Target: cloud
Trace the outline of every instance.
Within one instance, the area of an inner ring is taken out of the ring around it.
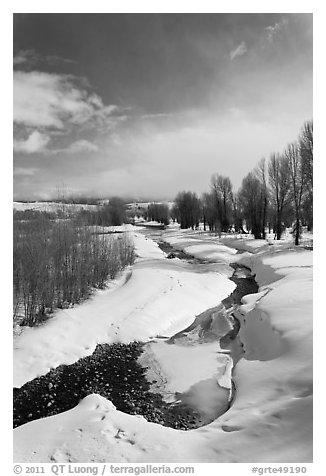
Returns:
[[[47,135],[39,132],[36,130],[31,133],[27,139],[23,140],[14,140],[14,151],[16,152],[29,154],[36,153],[40,153],[45,151],[47,145],[51,138]]]
[[[248,50],[246,45],[244,41],[241,43],[234,49],[230,52],[230,58],[232,62],[236,57],[241,56],[247,53]]]
[[[229,108],[229,112],[230,116],[236,118],[236,119],[240,119],[244,118],[245,114],[243,110],[242,110],[237,107],[233,106],[234,107]]]
[[[288,19],[287,19],[283,17],[280,22],[278,22],[273,25],[266,27],[265,30],[267,34],[267,38],[270,43],[272,43],[275,39],[281,32],[288,23]]]
[[[87,140],[83,139],[72,142],[68,147],[64,148],[51,149],[46,147],[50,141],[50,137],[37,131],[33,131],[26,140],[14,140],[14,151],[18,153],[24,153],[29,154],[38,153],[42,153],[46,155],[55,155],[63,153],[66,154],[73,154],[89,152],[96,152],[99,150],[97,145]],[[14,175],[22,175],[21,173],[17,173]],[[24,175],[31,175],[27,173],[24,173]],[[29,169],[24,169],[25,171]]]
[[[85,140],[78,140],[66,149],[47,149],[46,146],[52,137],[62,134],[66,135],[73,131],[75,136],[88,130],[104,133],[113,130],[118,123],[126,119],[126,116],[121,114],[121,110],[115,105],[105,105],[100,96],[80,85],[80,81],[75,77],[35,71],[28,72],[24,71],[14,71],[14,109],[13,116],[15,129],[14,151],[19,152],[31,153],[38,152],[53,154],[64,151],[70,153],[98,150],[97,146]],[[22,140],[21,137],[28,135],[27,139]]]
[[[36,168],[15,167],[13,173],[14,176],[34,176],[37,170]]]
[[[87,140],[82,139],[74,142],[67,148],[62,150],[62,152],[64,152],[72,154],[86,152],[94,152],[98,151],[98,146],[95,144]]]
[[[144,120],[150,119],[150,120],[154,119],[169,118],[173,116],[173,114],[171,113],[154,113],[152,114],[144,114],[139,117],[142,119],[146,119]]]
[[[16,65],[20,65],[26,63],[27,61],[26,55],[22,53],[20,53],[13,58],[13,62],[14,66]]]
[[[14,71],[14,122],[27,126],[38,127],[51,127],[57,129],[63,129],[67,124],[82,125],[93,121],[101,123],[103,125],[108,117],[116,110],[117,106],[104,106],[100,97],[93,93],[89,93],[85,90],[77,87],[73,82],[71,77],[34,71],[30,72]]]
[[[14,67],[33,66],[37,63],[44,63],[52,65],[65,64],[72,64],[76,61],[66,58],[60,57],[56,55],[50,55],[42,56],[32,49],[27,50],[21,50],[14,56],[13,61]]]

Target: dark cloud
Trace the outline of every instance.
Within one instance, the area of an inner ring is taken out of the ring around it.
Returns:
[[[240,185],[242,177],[264,156],[284,148],[287,142],[295,139],[303,121],[312,117],[312,15],[305,14],[14,14],[14,74],[15,164],[19,172],[15,176],[15,192],[47,193],[64,180],[68,187],[104,193],[133,194],[171,197],[179,189],[191,188],[203,192],[209,185],[210,175],[216,172],[229,176],[236,186]],[[34,173],[24,173],[29,167]]]

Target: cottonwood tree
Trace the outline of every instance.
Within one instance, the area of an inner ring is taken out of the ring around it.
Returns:
[[[180,216],[178,208],[176,204],[174,202],[173,204],[169,212],[170,212],[171,219],[172,219],[175,224],[176,220],[178,223],[180,220]]]
[[[273,206],[274,216],[275,221],[274,230],[277,240],[281,239],[283,228],[283,222],[285,207],[289,203],[290,195],[290,176],[289,163],[287,157],[284,155],[276,154],[272,154],[268,166],[268,171],[270,190],[271,198]]]
[[[169,207],[165,204],[157,203],[151,203],[148,207],[147,211],[145,215],[148,221],[149,220],[156,221],[165,225],[168,225],[170,220],[169,219],[170,215],[169,211]]]
[[[254,171],[256,176],[260,182],[261,186],[260,188],[261,198],[260,196],[262,208],[261,217],[261,222],[262,238],[265,239],[266,237],[266,227],[268,207],[268,195],[267,182],[266,175],[267,177],[266,166],[266,162],[265,158],[262,158],[257,166]]]
[[[209,231],[217,231],[221,229],[219,218],[218,211],[216,204],[216,198],[214,193],[210,192],[211,193],[204,193],[201,198],[202,210],[203,219],[204,225],[204,229],[205,231],[208,224]]]
[[[233,223],[235,232],[240,233],[245,233],[245,231],[243,228],[243,220],[242,216],[243,214],[241,208],[241,198],[239,198],[239,194],[235,192],[232,196],[232,207]]]
[[[246,225],[249,232],[249,229],[256,239],[262,239],[264,235],[263,223],[264,207],[264,202],[262,198],[265,192],[262,184],[254,172],[250,172],[242,181],[242,185],[239,191],[239,200],[241,204],[242,212],[244,218],[246,221]]]
[[[300,147],[298,143],[290,143],[285,151],[285,156],[288,160],[290,177],[290,187],[294,209],[295,215],[295,223],[293,232],[295,237],[295,245],[299,245],[299,241],[301,233],[301,224],[302,208],[302,204],[305,188],[305,172],[301,155],[300,154]]]
[[[175,199],[174,209],[173,213],[177,218],[178,221],[183,229],[189,228],[193,229],[199,225],[201,214],[201,204],[199,199],[196,193],[188,191],[188,192],[183,191],[178,194]]]
[[[308,230],[311,231],[313,227],[313,121],[306,121],[301,131],[299,138],[299,146],[301,159],[302,163],[303,173],[305,178],[305,182],[306,192],[303,201],[303,214],[306,220],[308,226]]]
[[[230,226],[231,221],[232,205],[232,185],[229,177],[225,177],[219,174],[214,174],[211,179],[211,183],[212,193],[214,194],[216,202],[216,206],[220,220],[221,226],[222,231],[227,232]]]
[[[107,206],[108,210],[110,225],[117,226],[121,225],[127,221],[126,218],[126,209],[125,204],[121,198],[117,197],[111,197]]]

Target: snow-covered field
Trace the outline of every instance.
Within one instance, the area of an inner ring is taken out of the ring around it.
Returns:
[[[18,462],[204,462],[222,463],[229,462],[303,463],[312,461],[312,251],[296,249],[287,242],[262,245],[254,239],[246,249],[256,253],[235,254],[232,239],[223,238],[223,243],[208,234],[170,229],[162,232],[162,237],[172,245],[208,262],[207,267],[196,267],[178,259],[167,259],[155,243],[136,228],[128,227],[129,233],[134,237],[138,259],[132,269],[128,270],[107,290],[98,292],[88,301],[71,309],[57,312],[54,318],[42,327],[26,330],[15,339],[14,362],[14,385],[19,386],[61,364],[74,362],[81,357],[92,353],[97,343],[118,341],[129,342],[134,339],[147,340],[157,335],[172,336],[192,323],[197,315],[217,305],[233,291],[235,284],[227,278],[232,274],[228,265],[237,260],[251,268],[260,287],[259,293],[245,297],[237,316],[241,323],[240,336],[246,352],[235,368],[233,376],[237,395],[230,409],[211,423],[195,430],[181,431],[148,422],[141,416],[129,415],[116,410],[112,403],[101,396],[93,394],[83,399],[77,407],[64,413],[28,423],[14,430],[14,459]],[[168,379],[168,392],[185,391],[200,379],[219,378],[227,389],[230,379],[230,368],[211,344],[203,344],[183,351],[184,362],[174,348],[170,353],[162,343],[155,347],[156,355]],[[214,396],[207,391],[206,405],[211,404]],[[189,362],[193,357],[194,361],[193,372]]]
[[[86,209],[90,210],[98,208],[96,205],[80,204],[65,204],[54,202],[17,202],[13,201],[13,209],[18,211],[33,210],[51,212],[55,212],[63,208],[70,211],[76,211],[82,209]]]

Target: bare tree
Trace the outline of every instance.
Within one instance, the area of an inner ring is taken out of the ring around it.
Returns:
[[[259,163],[254,172],[261,184],[261,194],[262,212],[261,219],[262,221],[261,225],[262,231],[262,238],[265,239],[266,237],[266,225],[267,219],[268,197],[268,193],[266,175],[267,175],[266,170],[266,162],[265,158],[262,158]]]
[[[194,229],[194,227],[199,225],[201,214],[201,204],[199,199],[195,193],[191,192],[179,192],[175,199],[175,205],[173,213],[176,215],[182,229],[190,228]]]
[[[300,148],[299,144],[295,143],[290,143],[285,152],[285,156],[288,160],[290,176],[290,183],[291,191],[295,214],[295,223],[294,227],[295,245],[299,245],[299,241],[301,232],[301,224],[302,202],[303,197],[305,188],[305,173],[300,153]]]
[[[161,203],[151,203],[148,207],[146,212],[145,215],[146,219],[152,221],[156,221],[165,225],[168,225],[170,221],[170,216],[169,209],[168,205]]]
[[[245,233],[244,229],[243,228],[243,223],[241,205],[241,198],[239,198],[239,194],[235,192],[232,196],[232,208],[233,220],[234,228],[237,233]]]
[[[305,122],[300,135],[299,140],[300,154],[302,163],[303,171],[305,177],[306,193],[303,202],[303,210],[308,226],[308,230],[312,230],[313,224],[313,120]]]
[[[264,234],[263,225],[264,204],[262,198],[264,192],[262,184],[254,172],[250,172],[243,180],[238,194],[241,205],[243,216],[246,221],[247,229],[251,231],[256,239],[262,239]]]
[[[219,212],[222,231],[227,232],[230,226],[232,209],[232,185],[229,177],[225,177],[218,174],[212,175],[211,181],[212,191],[215,195],[216,201],[216,205]]]
[[[210,231],[217,231],[221,229],[220,224],[218,204],[216,202],[216,198],[215,193],[211,192],[209,193],[204,193],[201,198],[203,217],[204,226],[204,230],[206,230],[206,225],[208,225]]]
[[[278,154],[272,154],[268,166],[269,183],[271,190],[271,197],[275,213],[275,226],[274,230],[276,235],[276,239],[280,240],[282,234],[283,220],[283,215],[285,207],[289,200],[290,196],[290,178],[289,163],[286,156]]]

